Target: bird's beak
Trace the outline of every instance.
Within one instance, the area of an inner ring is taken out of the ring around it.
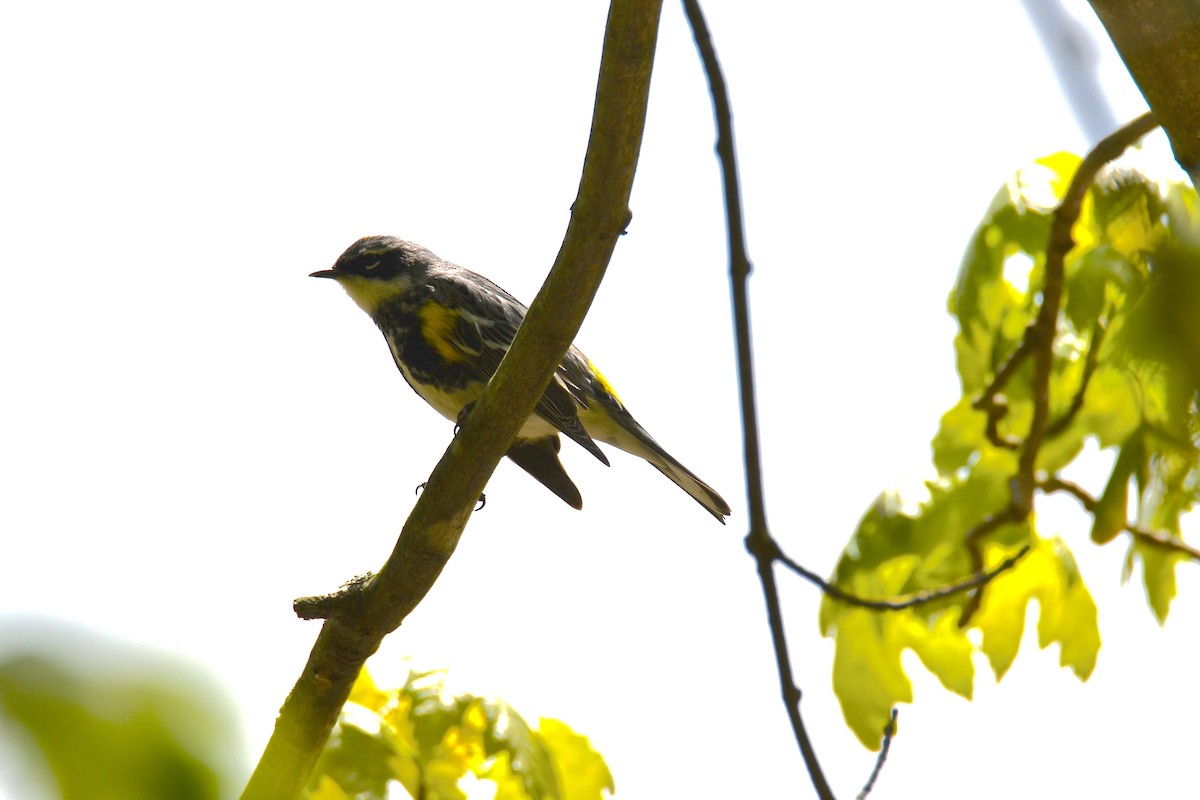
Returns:
[[[334,270],[321,270],[310,274],[310,277],[327,278],[335,279],[339,277],[339,273]]]

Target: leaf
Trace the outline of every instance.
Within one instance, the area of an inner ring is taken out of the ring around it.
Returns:
[[[1055,642],[1061,643],[1060,665],[1071,668],[1081,680],[1086,680],[1093,671],[1101,643],[1097,608],[1079,573],[1074,557],[1061,540],[1056,538],[1050,541],[1058,567],[1057,580],[1049,582],[1038,591],[1040,614],[1038,629],[1039,645],[1043,649]]]
[[[326,774],[322,774],[318,780],[315,788],[306,794],[308,800],[351,800],[351,796],[344,791],[333,778]]]
[[[881,745],[883,732],[890,719],[891,709],[898,703],[912,701],[911,684],[903,670],[900,659],[901,646],[890,618],[862,608],[852,608],[838,617],[833,670],[833,686],[847,724],[863,744],[871,750],[878,750]]]
[[[533,731],[515,710],[503,702],[465,694],[456,696],[446,693],[442,672],[410,673],[402,688],[380,690],[364,670],[351,693],[353,703],[347,705],[309,783],[306,796],[313,800],[321,792],[334,792],[329,782],[356,800],[383,800],[391,783],[398,782],[414,797],[465,800],[468,789],[486,781],[494,785],[498,800],[598,800],[605,789],[612,792],[612,776],[600,755],[590,748],[587,739],[556,720],[542,720],[539,730]]]
[[[378,689],[373,680],[365,668],[359,672],[351,691],[348,702],[356,704],[376,713],[380,712],[389,701],[389,694]]]
[[[1110,476],[1103,493],[1100,497],[1093,512],[1094,519],[1091,534],[1092,541],[1098,544],[1107,544],[1128,525],[1128,489],[1131,478],[1144,464],[1145,457],[1142,437],[1135,434],[1122,445]]]
[[[1125,529],[1134,504],[1137,525],[1158,536],[1179,538],[1179,520],[1200,498],[1200,284],[1200,199],[1189,185],[1161,183],[1133,173],[1110,170],[1088,190],[1071,234],[1076,246],[1066,255],[1063,303],[1050,349],[1049,420],[1033,466],[1035,480],[1055,476],[1076,462],[1089,439],[1119,450],[1108,483],[1093,509],[1092,539],[1102,545]],[[1020,348],[1042,302],[1051,215],[1079,164],[1079,157],[1060,152],[1018,173],[998,192],[968,244],[947,307],[959,325],[953,346],[963,394],[943,415],[931,448],[938,479],[927,484],[928,498],[918,504],[895,493],[882,494],[865,513],[832,573],[832,584],[863,599],[898,599],[968,578],[977,562],[965,540],[986,519],[1024,505],[1013,501],[1020,453],[1029,438],[1034,415],[1033,359]],[[959,594],[896,612],[876,612],[824,598],[818,619],[823,634],[835,638],[834,686],[849,727],[870,747],[877,746],[891,708],[912,695],[900,658],[910,648],[946,688],[969,697],[973,684],[971,645],[959,627],[967,596]],[[1022,523],[1000,525],[976,542],[986,564],[995,565],[1025,544],[1033,546],[1022,562],[981,589],[970,625],[981,632],[980,646],[999,680],[1011,666],[1021,645],[1030,600],[1038,601],[1038,645],[1060,644],[1060,662],[1084,680],[1093,672],[1100,645],[1096,606],[1064,542],[1035,536],[1032,516]],[[1141,560],[1149,605],[1162,621],[1176,590],[1174,567],[1181,555],[1136,541],[1127,566]],[[974,407],[1003,366],[1006,380],[985,411]],[[1130,482],[1136,481],[1136,503],[1130,504]]]
[[[615,791],[613,776],[601,755],[591,747],[588,738],[575,732],[567,725],[559,720],[543,718],[539,722],[538,737],[552,757],[558,775],[561,792],[558,800],[598,800],[603,797],[605,792],[611,793]]]
[[[971,699],[973,694],[974,666],[972,659],[973,647],[959,625],[959,614],[949,612],[928,623],[910,614],[897,615],[895,623],[899,629],[902,643],[914,651],[928,670],[935,675],[945,688],[967,699]]]
[[[1062,645],[1061,663],[1072,668],[1081,679],[1086,679],[1091,673],[1100,644],[1095,604],[1077,571],[1073,557],[1060,539],[1037,539],[1034,547],[1017,566],[994,579],[988,586],[971,624],[982,632],[981,650],[987,656],[998,681],[1006,673],[1016,656],[1022,639],[1027,605],[1031,599],[1037,599],[1040,607],[1039,644],[1043,648],[1056,641]]]
[[[35,745],[57,787],[48,793],[66,800],[90,800],[94,798],[207,800],[219,797],[220,768],[235,765],[237,740],[230,723],[236,718],[228,699],[189,665],[122,643],[102,639],[76,628],[45,623],[18,624],[10,620],[3,632],[7,654],[0,664],[0,723],[9,739],[16,727],[16,739]]]
[[[1187,558],[1182,554],[1151,545],[1135,538],[1131,544],[1129,555],[1130,560],[1136,559],[1141,561],[1143,578],[1148,604],[1160,624],[1165,624],[1171,603],[1177,592],[1175,566]]]
[[[1141,423],[1141,408],[1136,389],[1137,381],[1127,371],[1111,367],[1100,367],[1094,374],[1087,389],[1084,406],[1077,421],[1081,428],[1096,438],[1101,449],[1122,443],[1131,437]]]
[[[987,418],[985,413],[974,409],[970,398],[963,396],[957,404],[942,416],[938,431],[932,442],[934,464],[940,476],[947,477],[957,470],[967,466],[972,456],[986,445],[986,426]]]

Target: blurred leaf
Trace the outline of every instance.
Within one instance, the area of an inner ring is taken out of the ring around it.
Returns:
[[[1141,405],[1138,398],[1137,379],[1126,371],[1110,367],[1100,367],[1094,374],[1087,390],[1084,406],[1077,419],[1077,424],[1096,438],[1101,448],[1117,445],[1131,437],[1141,422]]]
[[[331,778],[327,775],[322,775],[318,781],[316,788],[308,794],[310,800],[351,800],[351,795],[345,791]],[[384,795],[373,795],[381,797]]]
[[[1107,484],[1097,503],[1093,514],[1094,518],[1091,534],[1092,541],[1098,544],[1106,544],[1118,535],[1128,524],[1128,489],[1130,481],[1134,475],[1144,464],[1145,454],[1141,436],[1136,434],[1122,445]]]
[[[506,703],[469,695],[449,695],[440,672],[410,673],[402,688],[381,691],[364,670],[352,691],[351,698],[309,784],[307,797],[314,798],[332,782],[356,800],[384,799],[390,782],[401,784],[411,796],[435,800],[462,800],[475,787],[483,787],[498,800],[592,800],[612,791],[612,777],[600,755],[590,748],[586,738],[574,733],[564,723],[544,719],[535,731]]]
[[[938,473],[941,477],[947,477],[959,469],[966,467],[974,454],[986,445],[986,414],[973,408],[971,398],[964,395],[957,404],[943,415],[937,433],[932,442],[933,460]]]
[[[1126,577],[1135,559],[1141,561],[1142,565],[1143,578],[1148,604],[1159,623],[1164,624],[1170,609],[1170,604],[1177,592],[1175,566],[1186,558],[1184,555],[1154,546],[1135,538],[1131,543],[1128,556]]]
[[[587,738],[575,732],[563,722],[544,718],[539,721],[538,737],[551,755],[556,766],[562,793],[558,800],[589,800],[603,796],[604,791],[611,792],[615,791],[613,776],[604,760],[591,746]]]
[[[10,654],[0,665],[0,724],[21,727],[37,746],[55,778],[62,800],[128,800],[168,798],[199,800],[218,797],[220,784],[229,782],[239,755],[232,707],[212,683],[187,664],[127,645],[105,641],[66,626],[26,624],[8,626],[1,638]]]

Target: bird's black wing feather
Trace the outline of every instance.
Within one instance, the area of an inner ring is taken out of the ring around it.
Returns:
[[[460,274],[448,274],[435,285],[435,294],[443,294],[438,299],[449,307],[462,309],[456,324],[454,345],[469,358],[483,380],[489,380],[510,346],[527,309],[517,299],[484,277],[471,273],[468,280]],[[608,466],[609,460],[587,433],[578,417],[578,409],[587,404],[586,397],[578,389],[571,391],[572,382],[567,382],[568,369],[566,363],[560,364],[535,408],[535,413]],[[466,273],[461,267],[457,273]]]

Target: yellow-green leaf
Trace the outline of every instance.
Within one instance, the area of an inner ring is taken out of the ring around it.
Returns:
[[[603,757],[591,747],[588,738],[575,732],[567,725],[559,720],[544,718],[539,721],[538,737],[552,755],[557,768],[560,789],[562,793],[560,800],[600,800],[606,791],[611,793],[615,790],[613,777]]]
[[[890,711],[898,702],[912,702],[911,684],[901,665],[901,636],[897,628],[897,617],[908,612],[884,615],[861,608],[851,608],[838,617],[833,673],[833,686],[848,725],[866,747],[876,751],[881,745],[883,731],[890,719]]]
[[[1098,544],[1105,544],[1109,542],[1126,527],[1128,518],[1128,498],[1129,482],[1136,471],[1140,469],[1144,461],[1144,451],[1141,437],[1136,434],[1123,444],[1103,493],[1099,499],[1093,513],[1094,519],[1091,534],[1092,540]]]
[[[901,615],[896,621],[903,644],[915,652],[927,669],[936,676],[945,688],[971,700],[973,691],[974,667],[972,660],[973,647],[958,623],[960,615],[956,608],[942,615],[931,625],[911,615]]]

